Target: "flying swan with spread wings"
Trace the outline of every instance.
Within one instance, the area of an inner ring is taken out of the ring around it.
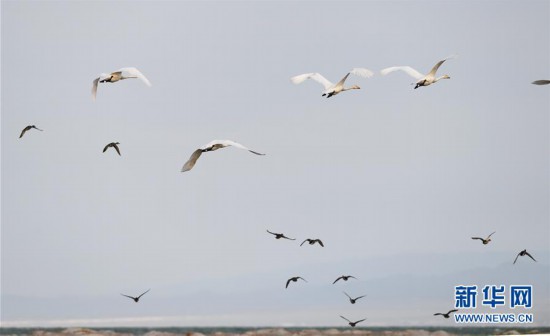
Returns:
[[[95,102],[98,86],[99,83],[114,83],[124,79],[137,78],[141,79],[147,86],[151,87],[151,83],[149,81],[137,68],[133,67],[125,67],[108,74],[103,73],[99,75],[99,77],[93,80],[92,93],[92,97]]]
[[[240,144],[230,140],[214,140],[209,143],[194,151],[188,160],[184,165],[181,170],[181,172],[185,172],[191,170],[194,166],[199,158],[204,152],[208,152],[231,146],[241,149],[246,150],[254,154],[259,155],[266,155],[261,153],[254,151]]]
[[[335,84],[326,79],[325,77],[318,73],[308,73],[295,76],[290,79],[294,84],[299,84],[303,82],[308,79],[311,79],[319,83],[326,89],[322,92],[322,96],[329,98],[341,92],[350,90],[355,89],[360,89],[360,87],[356,85],[349,87],[344,87],[344,84],[349,75],[352,74],[360,77],[369,78],[373,76],[373,72],[365,68],[354,68],[346,74],[339,82]]]
[[[417,80],[414,84],[415,84],[414,90],[422,86],[428,86],[432,84],[437,82],[442,79],[450,79],[450,75],[444,75],[439,77],[435,77],[436,73],[439,68],[445,61],[456,57],[455,54],[440,61],[431,69],[429,73],[425,75],[421,73],[409,66],[395,66],[386,68],[380,71],[382,75],[386,75],[392,72],[398,71],[402,71],[406,73]]]

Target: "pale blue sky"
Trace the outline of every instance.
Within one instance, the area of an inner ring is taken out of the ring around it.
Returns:
[[[450,325],[431,315],[452,305],[452,286],[468,281],[519,281],[537,284],[535,312],[539,314],[538,324],[549,325],[550,195],[549,131],[550,87],[530,85],[534,79],[550,79],[550,1],[480,1],[248,2],[2,1],[2,87],[1,91],[2,191],[2,322],[7,325],[80,325],[343,325],[338,315],[368,316],[368,325]],[[335,82],[354,67],[367,67],[376,73],[370,80],[351,76],[347,82],[362,88],[327,99],[321,97],[322,87],[313,81],[294,86],[288,78],[306,72],[319,72]],[[400,72],[381,77],[379,69],[404,64],[426,73],[438,60],[455,53],[460,56],[443,64],[439,72],[452,78],[414,91],[411,78]],[[260,157],[232,148],[204,154],[190,173],[179,172],[193,150],[214,139],[230,139],[268,155]],[[138,67],[154,85],[150,88],[135,80],[100,85],[96,102],[92,102],[90,90],[94,77],[127,66]],[[395,311],[401,291],[382,285],[417,279],[410,289],[426,294]],[[301,239],[322,238],[326,248],[272,239],[266,229]],[[373,296],[360,306],[346,305],[343,289]],[[540,262],[511,266],[516,253],[527,247]],[[336,288],[324,285],[349,272],[362,280]],[[285,280],[299,274],[311,281],[305,286],[284,290]],[[152,288],[139,306],[124,300],[118,293],[138,294]],[[119,141],[123,157],[101,150],[111,141]],[[488,247],[469,238],[497,231]],[[20,130],[33,123],[45,132],[31,131],[19,140]],[[212,307],[200,302],[203,295],[217,297]]]

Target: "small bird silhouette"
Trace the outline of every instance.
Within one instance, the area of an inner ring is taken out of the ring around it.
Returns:
[[[310,243],[308,244],[311,245],[315,245],[313,244],[317,243],[323,247],[324,247],[324,246],[323,242],[319,239],[307,239],[303,241],[300,245],[301,246],[306,242]]]
[[[292,282],[297,282],[299,278],[300,279],[306,282],[308,281],[303,278],[298,276],[294,277],[291,277],[291,278],[287,280],[285,288],[288,288],[289,284],[292,280]]]
[[[528,256],[534,261],[536,262],[536,261],[533,256],[526,251],[526,249],[523,249],[525,250],[520,251],[516,257],[513,264],[515,264],[518,258],[518,257],[527,255]]]
[[[128,295],[122,294],[121,295],[129,298],[135,301],[136,303],[140,301],[138,300],[145,294],[151,290],[149,289],[137,297],[133,297]]]
[[[34,125],[28,125],[30,126],[26,126],[22,131],[19,138],[22,138],[25,133],[31,129],[33,129],[33,128],[40,131],[44,131],[43,130],[38,128]]]
[[[287,237],[282,233],[275,233],[268,230],[265,230],[269,233],[275,236],[275,239],[280,239],[282,238],[290,240],[297,240],[292,238]]]
[[[477,237],[471,237],[471,239],[476,240],[481,240],[483,244],[484,245],[488,244],[491,240],[490,238],[496,231],[492,233],[484,239],[485,238]]]
[[[120,157],[121,155],[121,154],[118,146],[117,145],[121,144],[118,142],[112,142],[108,144],[104,147],[103,152],[105,152],[109,147],[113,147],[117,152],[119,155]]]
[[[359,323],[366,320],[366,318],[364,319],[359,320],[354,322],[352,322],[346,318],[342,316],[339,316],[342,318],[346,320],[351,327],[354,327]]]
[[[350,297],[346,292],[342,292],[349,298],[351,304],[355,304],[357,300],[366,296],[367,295],[363,295],[355,298]]]
[[[339,277],[332,283],[334,284],[341,279],[345,281],[348,281],[349,278],[357,279],[353,276],[349,275],[343,275]]]
[[[434,316],[441,315],[445,318],[449,318],[451,313],[458,311],[458,309],[453,309],[446,313],[435,313]]]

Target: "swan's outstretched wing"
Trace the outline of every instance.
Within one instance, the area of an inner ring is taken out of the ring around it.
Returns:
[[[351,321],[344,317],[340,315],[341,319],[342,318],[350,323],[351,323]]]
[[[456,55],[452,55],[440,61],[432,68],[428,74],[428,76],[434,76],[435,78],[435,75],[440,66],[447,60],[451,59],[456,57]]]
[[[290,79],[294,84],[299,84],[308,79],[312,79],[324,86],[325,90],[330,88],[330,87],[334,86],[334,84],[318,73],[305,73],[307,74],[303,74],[295,76]]]
[[[127,67],[129,68],[122,68],[118,70],[116,70],[124,73],[122,74],[128,75],[132,77],[136,77],[142,80],[146,85],[150,87],[152,86],[148,79],[136,68],[132,67]]]
[[[386,75],[389,73],[396,71],[401,71],[405,72],[412,77],[418,80],[423,78],[425,76],[416,70],[412,68],[409,66],[395,66],[393,67],[386,68],[380,71],[382,75]]]
[[[550,84],[550,80],[535,80],[537,81],[533,81],[532,84],[539,85],[545,85]]]
[[[196,162],[201,155],[202,154],[202,150],[200,149],[198,149],[194,151],[188,160],[184,165],[181,170],[181,172],[185,172],[191,170],[194,166]]]
[[[232,146],[237,148],[246,150],[257,155],[266,155],[261,153],[251,150],[248,148],[239,143],[229,140],[215,140],[202,147],[202,149],[206,149],[211,147],[215,145],[222,145],[223,147]]]
[[[92,89],[92,96],[94,102],[96,99],[98,85],[100,78],[99,76],[98,78],[94,79]]]
[[[350,72],[351,74],[362,77],[367,78],[369,78],[373,76],[374,74],[371,70],[364,68],[353,68]]]

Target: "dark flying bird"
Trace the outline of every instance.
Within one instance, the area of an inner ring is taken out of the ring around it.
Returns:
[[[458,311],[458,309],[453,309],[446,313],[435,313],[434,316],[441,315],[445,318],[449,318],[451,313]]]
[[[275,236],[275,239],[280,239],[282,238],[290,240],[297,240],[295,239],[294,239],[287,237],[282,233],[275,233],[269,231],[269,230],[265,230],[269,233]]]
[[[138,300],[145,294],[151,290],[149,289],[137,297],[133,297],[128,295],[122,294],[120,295],[130,298],[136,302],[136,303],[140,301]]]
[[[19,138],[22,138],[25,133],[31,129],[33,129],[33,128],[40,131],[44,131],[43,130],[38,128],[34,125],[28,125],[30,126],[26,126],[22,131]]]
[[[345,281],[346,281],[350,278],[357,279],[353,276],[349,275],[343,275],[339,277],[332,283],[334,284],[341,279]]]
[[[515,259],[513,264],[515,264],[518,258],[518,257],[527,255],[528,256],[534,261],[536,262],[536,261],[533,256],[530,255],[526,250],[527,249],[525,249],[518,253],[518,254]]]
[[[293,277],[287,280],[285,288],[288,288],[289,284],[292,280],[292,282],[297,282],[299,278],[300,279],[306,282],[308,281],[303,278],[298,276],[294,277]]]
[[[346,292],[342,292],[349,298],[351,304],[355,304],[357,300],[366,296],[367,295],[363,295],[355,298],[351,298]]]
[[[359,323],[366,320],[366,318],[364,319],[353,322],[352,322],[346,318],[342,316],[339,316],[342,318],[346,320],[351,327],[354,327]]]
[[[550,84],[550,80],[535,80],[537,81],[533,81],[532,84],[539,85],[546,85]]]
[[[231,146],[241,149],[246,150],[254,154],[259,155],[266,155],[261,153],[254,151],[240,144],[230,140],[213,140],[213,141],[194,151],[188,160],[184,165],[181,170],[181,172],[185,172],[191,170],[194,166],[199,158],[204,152],[208,152]]]
[[[120,157],[121,155],[118,145],[117,147],[117,145],[121,144],[118,142],[113,142],[108,144],[104,147],[103,152],[105,152],[109,147],[113,147],[116,150]]]
[[[484,245],[488,244],[491,240],[490,238],[496,231],[492,233],[484,239],[485,238],[477,237],[471,237],[471,239],[476,240],[481,240],[483,244]]]
[[[316,242],[323,247],[324,247],[324,246],[323,242],[319,239],[307,239],[303,241],[300,245],[301,246],[306,242],[310,243],[308,244],[310,245],[314,245]]]

